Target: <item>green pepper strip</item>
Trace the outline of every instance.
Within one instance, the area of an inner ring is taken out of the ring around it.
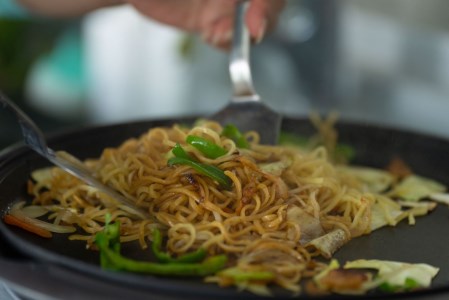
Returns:
[[[250,146],[248,142],[244,136],[238,129],[235,125],[229,124],[223,128],[221,135],[222,135],[231,139],[236,143],[237,147],[244,149],[248,149]]]
[[[172,153],[177,157],[193,160],[193,159],[182,147],[179,143],[176,143],[175,147],[172,149]]]
[[[215,143],[201,137],[192,135],[188,135],[186,139],[187,143],[193,146],[200,151],[207,157],[213,159],[215,159],[226,154],[227,152],[225,149]]]
[[[162,263],[193,263],[202,261],[206,256],[207,252],[204,248],[200,248],[195,251],[187,253],[176,258],[172,258],[168,253],[161,251],[162,239],[162,235],[158,229],[154,229],[153,232],[152,251],[157,260]]]
[[[293,133],[285,132],[280,132],[279,143],[281,145],[290,145],[297,146],[305,148],[309,146],[309,138],[299,135]],[[350,161],[354,159],[356,154],[354,148],[348,144],[338,143],[335,148],[335,155],[337,159],[339,158],[345,161]]]
[[[282,131],[280,133],[279,140],[279,144],[282,145],[292,145],[302,147],[306,147],[309,143],[309,138],[300,135]]]
[[[419,283],[415,280],[413,278],[407,277],[405,281],[403,286],[399,285],[393,285],[387,282],[382,283],[379,287],[380,290],[386,292],[391,292],[406,291],[410,291],[414,289],[419,288]]]
[[[104,231],[100,233],[105,236],[99,241],[104,243],[106,247],[109,247],[112,252],[116,253],[120,253],[120,224],[117,222],[110,225],[110,216],[106,215],[106,222]],[[103,253],[100,253],[100,262],[101,266],[105,268],[109,268],[113,267]],[[97,241],[97,235],[96,237],[96,243]]]
[[[107,269],[119,271],[126,271],[159,275],[192,276],[204,276],[214,274],[223,268],[227,261],[227,257],[224,255],[218,255],[207,258],[201,263],[172,263],[164,264],[138,261],[126,258],[116,251],[116,241],[119,237],[119,231],[114,229],[119,229],[119,223],[115,223],[115,224],[107,226],[105,230],[96,234],[95,241],[100,250],[102,267]],[[113,230],[109,231],[108,227],[112,226]]]
[[[276,277],[275,276],[272,272],[266,271],[247,271],[241,270],[235,267],[231,268],[229,268],[222,271],[218,273],[218,276],[221,276],[230,278],[234,280],[234,282],[260,281],[268,281],[272,280]]]
[[[198,172],[211,178],[215,180],[222,186],[227,189],[230,189],[232,185],[232,180],[220,169],[214,166],[205,164],[181,157],[173,157],[168,160],[168,165],[171,166],[177,164],[181,164],[190,166]]]

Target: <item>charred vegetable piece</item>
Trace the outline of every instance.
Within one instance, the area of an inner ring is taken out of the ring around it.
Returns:
[[[185,276],[204,276],[214,274],[222,269],[225,265],[227,261],[227,257],[224,255],[218,255],[207,258],[202,263],[156,263],[132,260],[124,257],[120,254],[120,244],[119,240],[120,236],[120,226],[118,222],[111,224],[106,224],[105,230],[97,233],[95,240],[96,245],[99,247],[102,267],[109,270],[134,272],[158,275]]]
[[[170,254],[161,251],[162,239],[162,235],[158,229],[154,229],[153,232],[152,251],[157,260],[162,263],[193,263],[200,262],[206,257],[207,253],[205,249],[201,248],[197,250],[180,256],[176,258],[171,257]]]
[[[326,290],[327,290],[339,293],[343,293],[346,291],[360,291],[365,283],[369,281],[371,276],[364,272],[360,270],[350,269],[337,268],[329,271],[320,281],[320,286]]]
[[[207,157],[213,159],[215,159],[226,154],[227,152],[225,149],[215,143],[208,140],[199,136],[189,135],[186,139],[187,143],[193,146],[200,151]]]
[[[249,144],[245,137],[244,136],[235,125],[229,124],[223,128],[223,129],[221,134],[226,137],[230,138],[231,139],[236,143],[237,147],[244,149],[248,149],[249,148]]]
[[[177,164],[181,164],[190,166],[198,172],[215,180],[223,187],[226,189],[230,189],[232,185],[232,180],[228,176],[224,174],[224,171],[212,165],[208,165],[197,161],[192,157],[183,149],[181,145],[177,144],[176,145],[171,152],[176,156],[168,159],[168,165],[171,166]]]

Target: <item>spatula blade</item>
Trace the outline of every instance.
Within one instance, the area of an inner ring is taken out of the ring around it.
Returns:
[[[232,102],[211,117],[211,119],[217,121],[224,126],[228,124],[233,124],[242,132],[253,130],[258,132],[260,136],[260,140],[261,144],[268,144],[273,145],[278,143],[279,136],[282,120],[282,116],[264,104],[258,101],[244,101],[240,102]]]

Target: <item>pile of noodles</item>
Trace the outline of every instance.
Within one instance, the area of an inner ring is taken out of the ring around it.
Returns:
[[[293,147],[260,145],[258,133],[250,132],[245,135],[251,145],[249,149],[239,149],[232,139],[221,136],[222,126],[213,122],[203,121],[190,128],[177,125],[167,128],[153,128],[139,138],[127,140],[119,148],[106,148],[99,159],[85,162],[97,177],[148,211],[152,218],[144,221],[134,217],[132,210],[113,203],[107,196],[88,186],[58,168],[53,168],[35,176],[36,182],[30,182],[29,191],[34,197],[33,204],[51,211],[48,217],[56,226],[78,228],[69,238],[75,240],[85,240],[88,246],[92,246],[95,234],[103,229],[106,214],[110,214],[113,220],[121,221],[121,242],[138,241],[144,249],[151,238],[152,229],[159,228],[167,240],[167,251],[176,256],[202,247],[210,254],[226,253],[229,258],[229,265],[244,270],[268,271],[275,274],[275,278],[270,282],[298,293],[301,279],[317,272],[321,265],[312,259],[319,254],[328,257],[343,244],[353,238],[370,232],[371,208],[376,199],[374,195],[361,191],[358,186],[340,175],[328,158],[328,152],[325,147],[318,147],[311,151],[303,151]],[[198,173],[187,165],[168,166],[167,161],[172,155],[171,151],[178,142],[185,150],[202,163],[218,166],[233,182],[231,190],[224,189],[212,179]],[[187,135],[201,136],[227,149],[227,154],[216,159],[206,158],[202,153],[185,142]],[[224,285],[228,284],[226,280],[217,276],[208,279]]]

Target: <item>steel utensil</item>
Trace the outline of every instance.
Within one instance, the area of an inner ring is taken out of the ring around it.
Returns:
[[[232,124],[236,126],[242,131],[256,130],[260,135],[262,144],[276,144],[278,140],[281,125],[282,117],[279,113],[275,112],[262,102],[260,97],[256,92],[253,85],[249,60],[250,48],[250,39],[249,32],[245,23],[245,16],[249,4],[248,1],[238,1],[236,9],[236,13],[234,23],[234,32],[229,66],[230,76],[233,87],[233,96],[229,104],[210,118],[217,121],[223,125]]]
[[[0,90],[0,103],[14,113],[21,128],[25,144],[33,150],[44,157],[55,165],[76,177],[91,186],[106,194],[114,200],[130,208],[129,212],[133,213],[137,217],[144,219],[150,218],[149,214],[130,200],[126,198],[110,187],[102,183],[92,175],[92,172],[77,158],[65,151],[54,151],[46,145],[47,143],[43,133],[30,117],[28,116],[3,93]],[[114,205],[118,203],[107,202],[105,205]]]

